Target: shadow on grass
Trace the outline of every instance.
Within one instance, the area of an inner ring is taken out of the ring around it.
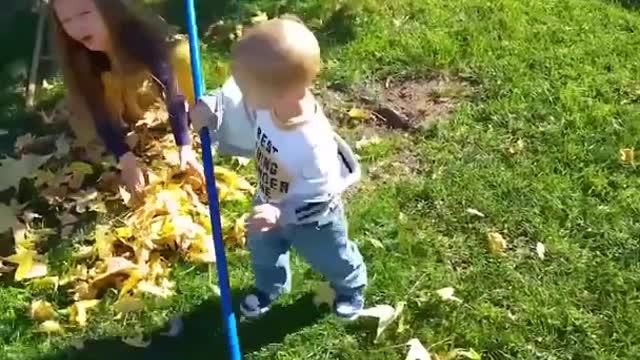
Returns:
[[[162,330],[151,335],[151,346],[144,348],[137,348],[124,344],[120,338],[115,337],[89,341],[85,343],[82,351],[71,348],[41,358],[38,360],[114,360],[160,360],[179,359],[200,360],[221,359],[226,358],[226,341],[221,326],[220,304],[217,298],[202,303],[191,312],[183,316],[184,330],[179,336],[173,338],[161,335]],[[280,343],[287,335],[314,324],[324,316],[312,303],[313,294],[307,294],[288,306],[275,307],[267,314],[258,320],[249,322],[238,322],[238,331],[243,355],[255,352],[268,345]],[[234,291],[233,298],[240,300],[247,290]]]
[[[634,11],[640,10],[640,0],[608,0],[608,2],[618,5],[630,10],[636,10]]]

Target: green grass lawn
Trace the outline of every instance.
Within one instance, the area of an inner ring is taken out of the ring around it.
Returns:
[[[624,166],[619,159],[619,149],[640,147],[640,16],[633,1],[618,3],[598,0],[480,0],[300,1],[248,0],[242,3],[242,18],[259,9],[273,15],[284,12],[298,13],[318,32],[325,48],[325,68],[319,88],[327,86],[353,95],[368,82],[430,77],[443,73],[468,81],[474,91],[437,127],[406,134],[373,128],[384,141],[359,151],[368,173],[348,202],[352,236],[359,244],[369,266],[370,286],[367,292],[368,305],[406,303],[401,325],[388,328],[379,342],[373,343],[371,327],[345,326],[313,307],[309,295],[322,280],[302,262],[294,260],[294,292],[264,320],[240,325],[241,341],[246,359],[404,359],[406,341],[418,337],[433,354],[471,347],[486,359],[640,359],[640,173],[635,166]],[[90,316],[88,327],[59,336],[36,335],[24,308],[43,292],[30,286],[5,282],[0,287],[0,359],[224,359],[224,339],[220,333],[219,307],[211,289],[208,269],[178,263],[174,272],[178,292],[171,304],[139,316],[115,320],[108,301]],[[184,313],[185,331],[178,339],[156,336],[150,348],[136,349],[123,344],[118,337],[141,329],[150,335],[162,330],[163,324],[176,313]],[[247,253],[239,251],[229,254],[231,280],[236,300],[252,283]],[[201,29],[217,19],[216,10],[236,16],[234,4],[214,6],[202,0]],[[504,256],[494,256],[487,250],[487,233],[501,232],[509,244]],[[207,70],[226,56],[223,46],[211,46],[204,51]],[[442,301],[434,291],[451,286],[462,303]],[[367,124],[341,128],[354,144]],[[50,261],[65,266],[64,244],[50,253]],[[158,4],[179,20],[180,1]],[[74,339],[89,338],[82,351],[71,350]],[[538,241],[547,247],[543,261],[535,253]],[[8,107],[3,121],[13,123],[15,111]],[[483,212],[485,218],[468,213],[469,208]],[[49,301],[64,297],[45,292]]]

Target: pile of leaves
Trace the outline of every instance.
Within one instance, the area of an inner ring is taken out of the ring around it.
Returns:
[[[0,276],[7,277],[12,275],[15,282],[37,282],[38,286],[46,285],[54,291],[65,291],[73,305],[57,311],[52,304],[41,300],[33,301],[29,315],[40,324],[39,330],[47,333],[62,332],[62,327],[57,319],[61,314],[66,315],[69,323],[76,326],[86,326],[88,309],[96,306],[108,291],[117,291],[118,299],[114,306],[119,313],[141,311],[145,305],[145,297],[166,300],[172,296],[174,285],[170,278],[170,264],[177,258],[196,263],[215,263],[206,191],[201,179],[193,174],[180,172],[177,165],[178,157],[175,143],[167,127],[166,115],[159,105],[154,107],[127,137],[127,141],[144,163],[146,186],[141,195],[133,197],[121,186],[115,162],[107,155],[90,147],[80,145],[65,134],[37,138],[29,134],[16,139],[16,157],[0,160],[0,170],[4,174],[0,183],[0,191],[30,185],[37,196],[22,204],[13,199],[11,205],[0,205],[0,234],[13,234],[13,253],[0,260]],[[216,166],[215,174],[221,205],[237,203],[236,208],[246,209],[254,188],[236,172],[226,167]],[[60,274],[49,274],[47,252],[55,238],[61,246],[72,247],[73,267]],[[224,240],[231,245],[244,246],[244,216],[236,211],[222,215]],[[48,213],[38,213],[33,205],[44,202],[48,205]],[[45,147],[51,151],[45,155],[32,154],[29,149]],[[78,231],[87,221],[97,219],[89,231]],[[248,161],[240,159],[238,167],[246,165]]]

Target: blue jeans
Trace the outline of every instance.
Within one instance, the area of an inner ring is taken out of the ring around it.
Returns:
[[[248,234],[248,246],[250,251],[255,278],[255,287],[274,299],[291,288],[291,274],[289,262],[289,249],[293,248],[317,271],[327,279],[337,294],[349,296],[362,291],[367,283],[367,274],[365,264],[356,244],[349,240],[346,217],[342,206],[338,206],[329,215],[326,222],[318,223],[284,225],[267,232]]]

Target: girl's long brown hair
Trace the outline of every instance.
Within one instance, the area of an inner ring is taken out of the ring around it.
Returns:
[[[59,60],[67,92],[67,98],[73,117],[69,120],[77,124],[71,124],[78,136],[94,137],[95,130],[89,109],[99,107],[111,111],[105,101],[104,88],[101,77],[102,71],[108,68],[123,79],[148,68],[148,59],[168,58],[168,42],[169,30],[165,23],[147,13],[127,0],[93,0],[104,21],[110,38],[112,51],[109,58],[104,54],[93,52],[80,43],[71,38],[64,30],[54,10],[55,0],[51,0],[50,9],[53,42]],[[110,114],[113,121],[119,121],[118,114]],[[144,45],[146,53],[141,57],[140,45]]]

